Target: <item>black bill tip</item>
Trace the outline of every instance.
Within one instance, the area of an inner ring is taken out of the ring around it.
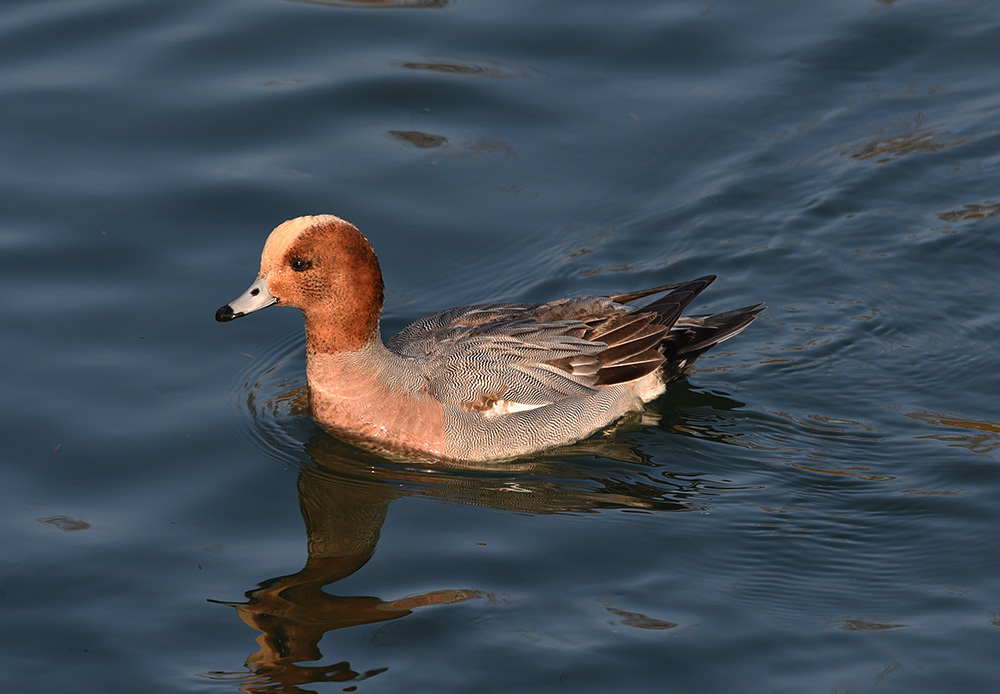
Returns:
[[[229,304],[227,304],[218,309],[215,315],[216,320],[220,322],[227,322],[233,320],[238,316],[234,314],[233,310]]]

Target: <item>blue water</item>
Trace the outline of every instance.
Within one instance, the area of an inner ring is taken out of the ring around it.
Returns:
[[[662,692],[994,692],[1000,673],[1000,273],[1000,5],[991,0],[811,2],[293,2],[6,2],[0,10],[0,357],[6,365],[0,492],[0,691],[9,692]],[[222,326],[212,315],[252,281],[267,232],[288,217],[330,212],[357,223],[379,253],[387,286],[385,334],[437,308],[491,300],[538,301],[578,293],[621,292],[716,272],[720,277],[695,308],[718,311],[764,300],[770,308],[746,332],[704,357],[689,378],[605,438],[497,469],[444,469],[386,461],[324,435],[302,411],[304,344],[298,312],[277,308]]]

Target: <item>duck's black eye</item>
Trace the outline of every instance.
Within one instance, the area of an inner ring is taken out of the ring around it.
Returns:
[[[301,272],[306,270],[312,267],[312,262],[304,258],[296,258],[291,261],[290,265],[293,270],[297,272]]]

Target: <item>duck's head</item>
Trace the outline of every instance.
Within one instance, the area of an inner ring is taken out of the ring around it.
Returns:
[[[259,276],[241,296],[216,311],[216,320],[226,322],[274,304],[292,306],[300,309],[305,316],[309,350],[317,351],[357,350],[378,334],[378,323],[383,303],[383,283],[379,264],[370,244],[353,224],[332,215],[299,217],[285,222],[273,230],[263,248]]]

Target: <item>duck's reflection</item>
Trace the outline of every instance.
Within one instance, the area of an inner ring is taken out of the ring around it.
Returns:
[[[383,484],[361,485],[341,484],[319,469],[304,466],[299,476],[299,500],[308,535],[308,557],[305,565],[298,573],[269,579],[248,594],[246,603],[224,603],[235,607],[243,622],[260,632],[257,642],[259,649],[245,662],[256,676],[246,681],[243,690],[250,692],[279,691],[300,691],[295,686],[312,682],[356,680],[375,673],[357,673],[346,664],[303,666],[297,664],[322,659],[318,644],[326,632],[345,627],[394,619],[406,615],[418,606],[454,602],[473,597],[473,591],[441,591],[388,602],[377,597],[333,595],[323,591],[324,587],[354,573],[369,560],[375,549],[388,504],[394,498]]]
[[[246,603],[221,603],[234,607],[245,623],[260,632],[257,650],[245,662],[252,674],[239,676],[243,692],[306,692],[299,687],[310,683],[358,681],[383,671],[387,668],[357,672],[346,661],[322,666],[319,644],[327,631],[397,619],[420,607],[455,603],[475,598],[490,600],[493,596],[470,587],[444,586],[438,590],[407,597],[344,596],[329,593],[323,589],[361,569],[374,553],[389,504],[399,496],[422,495],[468,504],[535,514],[576,513],[610,509],[635,509],[649,512],[684,511],[703,507],[706,497],[718,493],[718,488],[698,474],[670,474],[653,465],[628,441],[610,438],[592,439],[536,459],[505,465],[502,472],[482,466],[424,468],[390,462],[321,434],[315,436],[304,446],[309,459],[301,465],[298,480],[299,505],[307,531],[308,556],[305,566],[295,574],[272,578],[246,594]],[[235,674],[214,673],[208,677],[235,678]]]

